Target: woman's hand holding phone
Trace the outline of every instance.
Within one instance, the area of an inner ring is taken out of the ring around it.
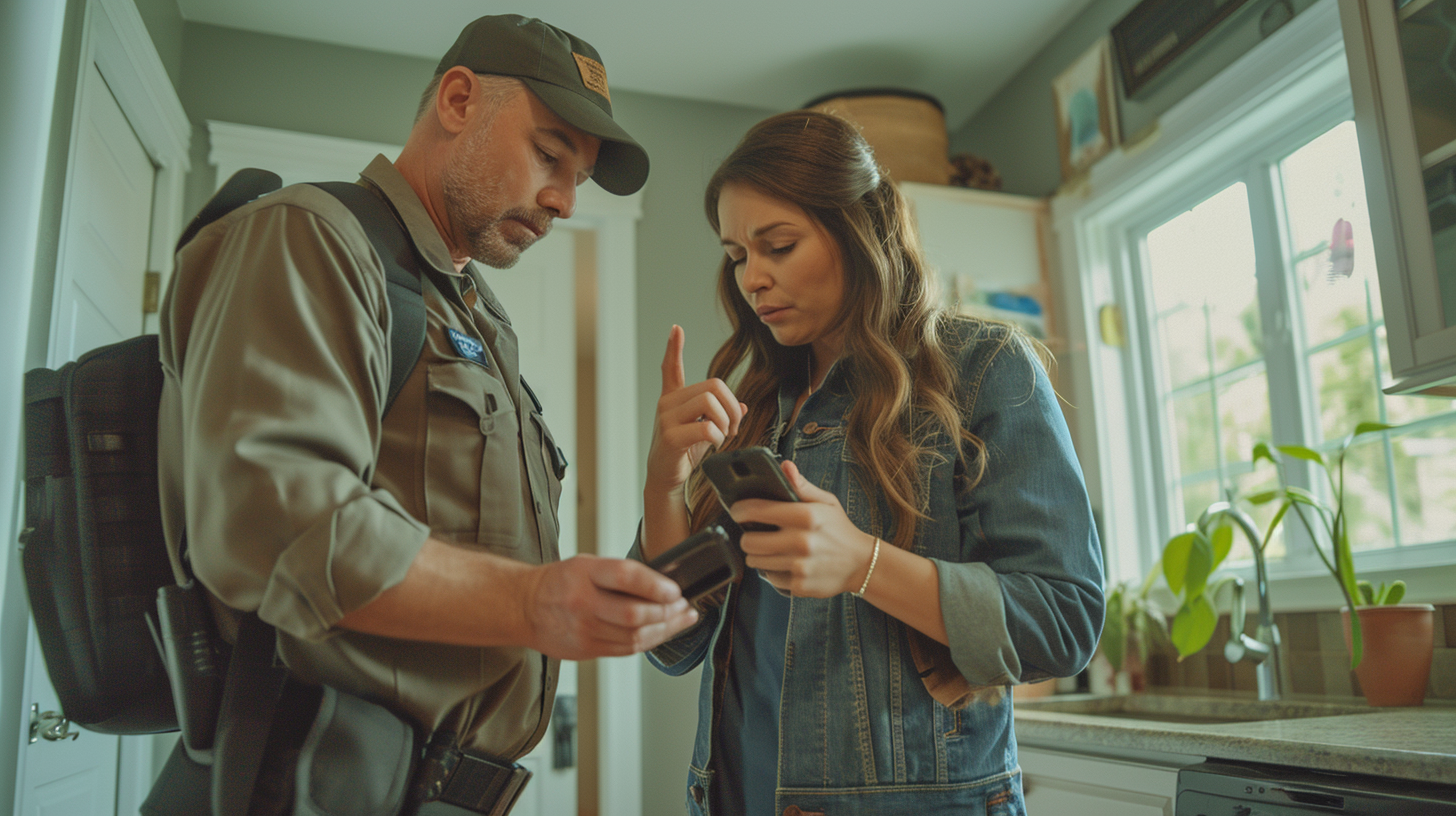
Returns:
[[[740,542],[746,557],[746,566],[759,570],[776,588],[804,597],[829,597],[859,588],[869,568],[875,540],[873,536],[858,529],[848,517],[836,496],[817,487],[804,478],[792,462],[784,461],[780,467],[800,501],[792,502],[746,499],[735,502],[729,510],[738,525],[771,525],[778,530],[745,531]]]

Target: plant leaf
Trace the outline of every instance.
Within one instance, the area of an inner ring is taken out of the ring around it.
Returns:
[[[1252,453],[1252,462],[1256,464],[1261,459],[1267,460],[1277,466],[1278,463],[1267,444],[1263,442],[1259,442],[1254,447]]]
[[[1108,596],[1105,620],[1100,645],[1101,649],[1108,659],[1114,672],[1121,670],[1124,662],[1127,637],[1126,623],[1123,613],[1123,589],[1119,587]]]
[[[1356,583],[1358,593],[1357,597],[1362,600],[1365,605],[1375,605],[1379,602],[1377,599],[1377,595],[1371,583],[1365,580],[1358,580]],[[1382,583],[1381,591],[1382,595],[1386,587]]]
[[[1284,492],[1276,489],[1262,492],[1246,497],[1246,501],[1254,505],[1262,505],[1281,497]]]
[[[1230,552],[1233,541],[1233,526],[1225,520],[1222,524],[1214,529],[1210,537],[1210,541],[1212,548],[1212,554],[1211,569],[1215,569],[1220,565]]]
[[[1162,559],[1164,575],[1170,590],[1176,595],[1181,594],[1185,585],[1188,568],[1189,556],[1195,536],[1191,531],[1174,537],[1167,542],[1164,549]]]
[[[1200,595],[1186,603],[1179,609],[1174,619],[1170,634],[1171,639],[1180,656],[1180,660],[1196,653],[1204,647],[1211,638],[1216,627],[1217,615],[1215,608],[1206,596]]]
[[[1357,437],[1369,433],[1394,429],[1396,426],[1388,424],[1376,422],[1362,422],[1357,425],[1352,437]]]
[[[1306,447],[1290,445],[1277,446],[1277,450],[1292,457],[1309,461],[1315,462],[1323,466],[1325,465],[1325,460],[1322,454],[1317,451]]]
[[[1404,596],[1406,591],[1406,583],[1402,580],[1395,580],[1388,589],[1383,603],[1387,605],[1392,605],[1400,603]]]
[[[1185,596],[1191,599],[1203,593],[1213,569],[1213,545],[1205,535],[1195,534],[1189,553],[1185,578]]]
[[[1342,524],[1337,532],[1335,542],[1337,578],[1346,588],[1347,597],[1359,598],[1359,591],[1353,566],[1353,556],[1349,542],[1348,529]]]

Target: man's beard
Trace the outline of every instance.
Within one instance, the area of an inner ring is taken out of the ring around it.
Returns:
[[[523,251],[549,232],[553,217],[543,209],[512,208],[503,212],[497,211],[501,197],[498,178],[480,180],[470,177],[464,168],[481,166],[475,159],[489,149],[486,128],[480,128],[470,134],[460,157],[442,171],[442,192],[453,227],[461,236],[473,259],[494,268],[507,269],[514,265]],[[519,243],[508,239],[503,231],[506,221],[519,220],[532,226],[541,236],[532,235]]]

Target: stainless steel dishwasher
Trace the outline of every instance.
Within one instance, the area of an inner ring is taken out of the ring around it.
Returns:
[[[1456,816],[1456,786],[1352,774],[1326,772],[1262,764],[1212,761],[1179,769],[1174,816],[1296,816],[1300,814],[1341,814],[1345,816]]]

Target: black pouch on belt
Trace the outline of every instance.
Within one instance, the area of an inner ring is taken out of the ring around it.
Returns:
[[[423,816],[464,811],[492,816],[507,816],[532,776],[531,772],[519,763],[459,749],[453,746],[455,735],[448,732],[437,732],[431,737],[410,797],[417,807],[410,812]]]

